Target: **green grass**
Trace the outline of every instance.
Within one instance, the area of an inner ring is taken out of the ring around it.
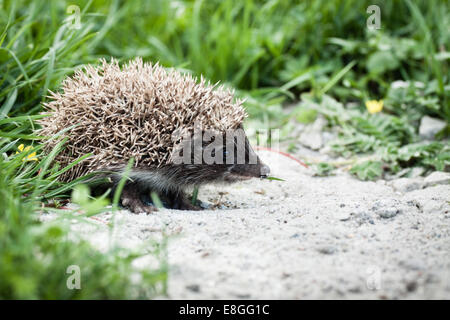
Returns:
[[[65,218],[74,214],[59,210],[61,218],[52,223],[40,224],[36,216],[42,211],[57,210],[42,207],[42,203],[67,198],[73,190],[73,198],[89,216],[103,211],[107,200],[103,197],[91,198],[81,179],[68,184],[60,184],[56,178],[66,170],[51,161],[62,145],[48,155],[42,154],[41,138],[33,133],[49,89],[57,91],[61,80],[83,64],[97,62],[98,58],[114,56],[122,61],[138,56],[197,75],[203,75],[213,82],[220,81],[237,89],[238,95],[247,98],[246,107],[250,117],[248,125],[278,128],[289,138],[290,122],[309,123],[322,113],[339,132],[339,138],[329,144],[335,152],[350,159],[351,172],[361,179],[375,179],[416,167],[426,170],[449,170],[450,154],[448,142],[449,126],[431,143],[421,141],[418,132],[420,119],[426,115],[450,121],[449,53],[450,33],[450,11],[448,2],[435,0],[379,1],[339,0],[293,1],[274,0],[270,1],[207,0],[187,1],[76,1],[81,13],[79,29],[72,29],[67,8],[74,3],[67,1],[0,1],[0,234],[0,279],[10,279],[0,282],[0,298],[109,298],[148,297],[164,292],[167,270],[131,270],[130,261],[143,254],[152,254],[164,263],[164,243],[152,244],[135,252],[120,252],[114,247],[107,253],[100,253],[82,241],[76,245],[70,240]],[[67,290],[65,268],[72,264],[82,264],[88,270],[82,291]],[[381,29],[373,32],[366,28],[366,7],[377,3],[381,8]],[[382,113],[370,115],[365,108],[365,100],[385,100]],[[20,144],[31,145],[39,161],[22,161],[27,153],[14,154]],[[332,174],[336,164],[319,163],[319,175]],[[144,280],[139,284],[131,283],[129,276],[134,272],[141,273]],[[294,112],[287,114],[282,111],[286,105],[299,103]],[[391,84],[400,80],[408,85],[400,87]],[[117,194],[112,208],[117,207]]]
[[[70,235],[69,220],[82,220],[89,223],[88,217],[106,210],[107,200],[103,197],[95,199],[89,198],[89,189],[78,181],[71,182],[69,186],[58,182],[54,176],[63,170],[52,164],[52,159],[62,147],[57,147],[55,151],[45,156],[39,154],[39,161],[26,160],[32,152],[39,152],[41,146],[15,154],[14,143],[7,143],[5,139],[0,142],[0,187],[0,279],[0,298],[15,299],[105,299],[150,298],[157,294],[165,294],[167,276],[165,239],[161,242],[147,242],[144,247],[131,251],[112,245],[106,252],[102,253],[95,249],[87,242],[81,239],[75,240]],[[62,195],[74,186],[72,200],[80,206],[80,212],[41,207],[44,200]],[[81,290],[69,290],[65,284],[69,276],[66,271],[70,265],[79,265],[81,273]],[[160,263],[160,268],[152,270],[137,269],[131,265],[133,261],[149,254]],[[41,224],[37,217],[44,212],[53,212],[59,216],[51,222]],[[137,276],[141,279],[137,284],[132,278]]]

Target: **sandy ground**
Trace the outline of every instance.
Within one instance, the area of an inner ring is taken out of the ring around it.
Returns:
[[[227,186],[207,186],[200,190],[199,199],[209,203],[219,203],[219,209],[194,212],[163,209],[151,215],[136,215],[124,210],[116,214],[115,241],[123,246],[134,247],[144,244],[150,239],[160,239],[163,232],[171,235],[168,248],[168,259],[170,268],[168,290],[170,299],[411,299],[450,299],[450,179],[448,173],[436,173],[428,178],[400,179],[395,181],[361,182],[346,174],[330,177],[313,177],[312,172],[290,159],[274,153],[260,152],[261,159],[270,165],[273,175],[286,181],[253,180]],[[74,223],[73,229],[101,249],[106,246],[109,233],[105,224],[92,219],[90,224]],[[111,220],[111,214],[103,214],[95,218],[105,222]]]

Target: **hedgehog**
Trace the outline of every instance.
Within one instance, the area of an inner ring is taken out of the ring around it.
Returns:
[[[59,176],[60,181],[67,182],[92,173],[97,179],[89,180],[97,193],[108,192],[112,196],[124,174],[126,180],[120,196],[120,205],[135,213],[149,213],[157,210],[149,195],[155,192],[166,208],[185,210],[202,210],[201,206],[191,201],[187,195],[187,189],[210,183],[231,183],[252,178],[267,178],[271,169],[259,159],[252,148],[243,128],[243,122],[247,115],[243,106],[243,101],[234,97],[234,91],[187,74],[136,58],[120,66],[116,59],[101,59],[99,65],[86,65],[64,80],[58,92],[49,91],[48,101],[42,105],[47,116],[39,121],[39,134],[48,137],[59,137],[45,140],[44,151],[49,152],[64,138],[64,148],[53,160],[65,166],[82,157],[83,159]],[[134,162],[131,170],[125,170],[132,157]]]

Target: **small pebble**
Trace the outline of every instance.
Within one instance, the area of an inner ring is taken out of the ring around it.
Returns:
[[[319,252],[323,254],[325,254],[330,255],[335,253],[336,251],[336,249],[332,246],[323,246],[325,247],[320,247],[316,250]]]
[[[187,285],[186,288],[187,289],[193,292],[200,292],[200,286],[196,284],[191,284],[193,285]]]

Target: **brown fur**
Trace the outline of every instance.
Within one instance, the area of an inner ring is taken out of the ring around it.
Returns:
[[[88,65],[63,81],[61,92],[51,93],[51,101],[44,105],[49,116],[39,121],[42,126],[38,134],[51,137],[66,129],[60,137],[68,139],[65,147],[55,160],[65,166],[89,152],[93,155],[59,176],[62,181],[69,181],[92,172],[111,171],[98,176],[110,178],[111,183],[100,185],[99,189],[110,188],[115,189],[131,156],[136,160],[121,197],[122,204],[135,212],[143,211],[150,212],[154,209],[145,205],[143,198],[151,192],[157,192],[169,207],[181,209],[198,209],[187,200],[183,191],[186,187],[218,182],[232,182],[248,178],[268,175],[268,167],[263,165],[259,159],[253,165],[248,162],[239,165],[236,159],[230,164],[208,164],[204,162],[193,164],[175,164],[173,156],[181,142],[180,138],[174,139],[174,133],[179,132],[178,137],[192,136],[195,126],[221,133],[240,128],[246,115],[240,100],[236,100],[232,91],[194,78],[160,66],[147,63],[138,58],[121,67],[114,59],[109,63],[102,59],[99,66]],[[46,151],[52,150],[59,140],[51,139],[46,142]],[[244,133],[246,158],[253,153]],[[222,150],[233,148],[224,144]]]

